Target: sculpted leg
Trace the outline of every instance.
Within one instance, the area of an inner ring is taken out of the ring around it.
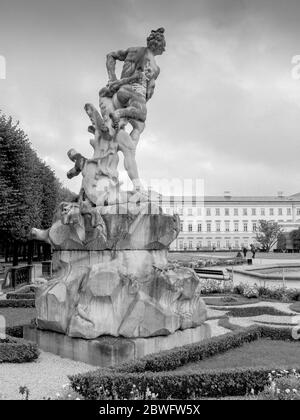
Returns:
[[[136,147],[138,143],[140,136],[146,124],[135,121],[132,121],[133,129],[130,135],[124,130],[121,130],[118,134],[117,142],[118,140],[119,150],[123,153],[124,159],[124,165],[129,177],[133,184],[135,189],[141,189],[142,187],[141,180],[140,182],[138,171],[135,155],[136,151]]]

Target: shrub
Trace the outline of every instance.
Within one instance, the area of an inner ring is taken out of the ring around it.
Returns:
[[[261,393],[258,394],[256,399],[271,400],[300,400],[300,374],[294,369],[290,371],[287,370],[275,371],[270,372],[268,378],[268,384]]]
[[[229,309],[228,307],[224,306],[225,307],[219,306],[211,306],[212,309],[223,310],[227,312],[226,315],[230,317],[250,317],[264,315],[269,315],[286,316],[290,315],[289,313],[281,311],[271,306],[251,306],[243,307],[245,306],[234,307]]]
[[[12,337],[23,338],[23,326],[19,325],[18,326],[6,327],[6,334]]]
[[[9,300],[20,300],[31,299],[35,299],[35,294],[33,293],[7,293],[6,298]]]
[[[111,368],[100,369],[96,371],[70,376],[71,385],[73,389],[87,399],[130,399],[133,387],[146,398],[146,392],[157,394],[158,399],[192,399],[204,397],[218,397],[244,395],[253,390],[257,393],[263,390],[268,383],[269,373],[269,368],[230,369],[194,372],[173,372],[176,368],[188,363],[197,361],[226,351],[232,348],[238,347],[245,343],[264,337],[287,340],[292,339],[290,329],[286,328],[278,329],[270,327],[255,326],[207,340],[202,342],[147,356],[139,360],[130,362]]]
[[[17,363],[30,362],[38,358],[39,354],[39,351],[36,344],[31,343],[24,340],[20,338],[15,338],[7,336],[5,339],[0,339],[0,364],[5,362],[10,363]]]
[[[2,299],[4,300],[0,300],[0,308],[5,308],[12,307],[14,308],[35,307],[35,300],[33,299]]]

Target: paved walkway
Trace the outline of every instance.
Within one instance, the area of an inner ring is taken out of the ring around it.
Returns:
[[[98,368],[84,363],[62,358],[53,354],[41,351],[39,358],[35,362],[25,363],[4,363],[0,364],[0,399],[14,399],[12,400],[23,399],[19,392],[19,386],[25,386],[30,390],[29,399],[38,400],[51,397],[51,399],[56,398],[64,392],[63,386],[69,383],[67,375],[71,375],[97,369]]]

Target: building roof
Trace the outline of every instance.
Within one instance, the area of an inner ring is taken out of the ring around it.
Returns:
[[[300,202],[300,193],[289,196],[278,195],[276,196],[236,196],[226,195],[210,196],[208,195],[203,197],[199,196],[195,197],[190,196],[164,196],[162,201],[171,201],[170,198],[172,197],[172,201],[177,202],[183,201],[185,203],[194,201],[201,202],[226,203],[224,202],[231,203],[239,203],[237,202],[249,203],[253,202],[254,203],[260,202],[281,203],[296,202]]]

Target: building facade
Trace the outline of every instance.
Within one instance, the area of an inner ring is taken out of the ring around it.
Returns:
[[[181,221],[181,231],[177,238],[172,244],[170,250],[221,250],[240,249],[244,246],[248,247],[252,244],[256,244],[256,236],[259,220],[264,220],[277,222],[283,227],[284,231],[290,231],[300,226],[300,194],[285,197],[281,192],[276,196],[232,196],[228,191],[222,196],[188,197],[171,196],[163,198],[161,204],[164,211],[169,214],[179,214]]]

